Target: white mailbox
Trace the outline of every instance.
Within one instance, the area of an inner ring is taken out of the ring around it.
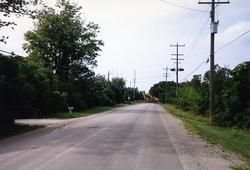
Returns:
[[[68,110],[71,114],[72,112],[74,108],[75,107],[70,106],[72,107],[68,107]]]

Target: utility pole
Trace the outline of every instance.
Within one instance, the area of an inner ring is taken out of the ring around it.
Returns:
[[[127,79],[125,78],[124,80],[125,84],[125,88],[123,89],[124,93],[124,102],[128,101],[127,100],[126,95],[126,85]]]
[[[163,69],[166,71],[166,72],[164,76],[166,78],[166,82],[165,89],[166,87],[165,91],[166,89],[165,94],[165,103],[168,103],[166,102],[167,100],[167,79],[169,76],[168,69],[169,71],[168,66],[165,66],[167,67]]]
[[[108,71],[108,82],[110,82],[110,71]]]
[[[129,88],[130,86],[129,95],[129,100],[133,99],[132,98],[132,90],[131,92],[132,89],[131,84],[131,80],[130,83]]]
[[[185,55],[184,54],[180,54],[179,51],[179,47],[185,47],[185,44],[179,45],[181,44],[176,43],[176,45],[170,45],[170,47],[176,47],[176,52],[175,54],[171,54],[172,56],[176,56],[176,58],[171,58],[171,60],[175,60],[176,64],[176,68],[169,69],[172,71],[176,71],[176,98],[177,96],[177,90],[179,81],[178,78],[179,71],[184,71],[184,70],[183,68],[179,68],[179,61],[181,60],[185,60],[178,57],[181,56]]]
[[[134,71],[134,83],[133,96],[134,101],[135,99],[135,94],[136,80],[136,71]]]
[[[216,0],[218,1],[212,0],[210,1],[205,2],[203,1],[199,1],[198,4],[209,4],[211,7],[210,15],[211,19],[210,30],[211,28],[210,39],[210,76],[209,91],[210,95],[209,99],[209,111],[210,109],[209,120],[211,124],[213,119],[212,117],[215,113],[215,90],[214,79],[215,75],[214,66],[214,56],[215,38],[215,34],[217,33],[219,21],[215,21],[215,5],[224,4],[228,4],[230,3],[229,0],[224,1]]]

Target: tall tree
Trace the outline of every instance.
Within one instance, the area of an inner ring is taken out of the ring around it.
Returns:
[[[77,80],[85,77],[89,72],[90,67],[96,66],[96,59],[103,43],[102,41],[97,39],[97,35],[99,32],[99,26],[91,22],[87,23],[81,19],[80,7],[67,1],[60,1],[57,5],[58,11],[57,9],[47,8],[41,13],[38,16],[38,23],[37,23],[34,31],[30,31],[25,34],[25,40],[28,42],[24,44],[24,48],[29,54],[32,59],[33,60],[49,68],[55,72],[59,77],[63,81],[73,80]]]
[[[117,103],[121,103],[125,101],[125,80],[123,78],[115,77],[113,77],[111,83],[112,81],[112,90],[114,91],[115,95],[115,100]]]
[[[37,4],[38,2],[37,0],[31,1],[33,0],[1,0],[0,3],[0,13],[3,17],[0,18],[0,29],[3,27],[7,26],[11,26],[13,30],[15,28],[12,26],[16,25],[16,23],[7,19],[9,18],[13,15],[10,14],[14,14],[19,16],[22,15],[27,15],[32,17],[36,16],[35,15],[38,11],[30,9],[27,7],[31,4]],[[8,39],[8,36],[4,35],[2,35],[1,39],[0,37],[0,42],[2,42],[6,43],[6,41],[4,40]],[[41,3],[42,2],[38,3],[41,4]]]

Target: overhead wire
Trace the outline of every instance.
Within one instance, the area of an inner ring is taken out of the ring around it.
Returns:
[[[194,52],[194,50],[202,39],[198,37],[200,36],[198,35],[200,35],[206,30],[205,27],[207,26],[207,22],[209,19],[209,17],[206,17],[200,28],[197,33],[194,37],[190,42],[190,46],[189,51],[190,51],[189,54],[186,55],[189,56]]]
[[[250,29],[246,31],[232,40],[227,43],[215,51],[215,53],[217,53],[231,44],[235,41],[239,39],[250,32]]]
[[[221,47],[216,50],[215,53],[217,53],[233,43],[235,41],[239,39],[250,32],[250,29],[246,31],[240,35],[230,41]],[[209,58],[206,59],[206,60],[201,63],[190,73],[182,79],[182,81],[189,77],[190,76],[195,72],[202,66],[205,64],[207,64],[209,62]]]
[[[175,37],[176,41],[179,41],[180,39],[180,35],[184,35],[182,34],[185,29],[185,33],[186,32],[187,24],[191,25],[195,25],[196,24],[191,24],[190,21],[186,20],[186,23],[181,22],[183,17],[183,10],[179,12],[179,18],[177,24],[178,24],[177,27],[179,31],[176,31]],[[188,0],[185,0],[184,4],[180,5],[175,3],[173,3],[167,0],[160,0],[163,2],[173,6],[178,7],[182,9],[183,9],[184,6],[184,9],[188,9],[189,10],[185,10],[189,12],[194,11],[199,12],[203,10],[199,10],[197,11],[196,9],[187,7]],[[204,11],[201,13],[205,13],[204,14],[210,11]],[[196,15],[195,13],[191,13],[191,14]],[[191,15],[189,18],[193,18]],[[192,19],[191,21],[193,21]]]
[[[189,12],[191,12],[186,10],[185,11],[181,9],[179,13],[183,14],[182,15],[182,19],[181,17],[178,21],[180,21],[176,23],[178,23],[178,28],[177,26],[178,31],[176,31],[176,33],[178,36],[179,37],[175,40],[183,42],[184,40],[183,41],[183,36],[184,34],[184,38],[186,34],[185,34],[187,31],[187,25],[195,25],[191,23],[195,20],[193,20],[193,15],[197,15],[197,13],[189,13],[189,18],[192,18],[190,19],[192,20],[188,19],[188,20],[185,18],[183,19],[184,12],[186,12],[185,15],[186,17],[186,13]],[[190,0],[186,0],[184,4],[182,4],[186,6],[189,1]],[[180,40],[180,35],[182,35],[181,38]],[[201,14],[203,13],[198,13]]]
[[[185,11],[181,10],[177,13],[179,13],[179,16],[178,21],[180,22],[177,22],[177,27],[175,27],[179,30],[174,32],[176,32],[175,35],[175,39],[177,42],[182,41],[180,39],[180,35],[183,35],[181,34],[183,31],[183,21],[182,23],[184,14]],[[186,6],[188,1],[190,0],[186,0],[184,4],[182,5]],[[184,20],[185,22],[185,19]]]
[[[180,8],[194,12],[202,12],[206,13],[210,11],[203,10],[200,10],[193,8],[188,7],[183,5],[181,5],[171,2],[167,0],[160,0],[163,2],[170,5]]]
[[[200,16],[199,21],[198,19],[197,24],[196,23],[192,24],[189,23],[189,25],[197,25],[200,23],[200,21],[204,20],[204,14],[206,14],[210,11],[208,10],[199,10],[192,8],[187,7],[187,1],[186,0],[184,5],[179,5],[166,0],[160,0],[163,2],[168,4],[179,8],[184,9],[190,12],[200,12],[201,15]],[[179,41],[179,35],[181,35],[188,30],[190,30],[191,29],[187,29],[187,24],[183,24],[183,22],[178,22],[178,27],[176,28],[180,28],[181,27],[177,33],[179,33],[175,36],[178,41]],[[207,21],[209,18],[210,17],[206,17],[205,20],[204,24],[202,24],[198,32],[198,33],[192,41],[191,43],[193,44],[194,41],[194,45],[192,45],[192,49],[195,48],[195,47],[198,43],[197,39],[199,34],[204,31],[204,27],[207,22]],[[183,21],[181,19],[182,16],[183,18],[183,12],[181,11],[179,15],[179,21]],[[191,13],[191,17],[188,18],[193,18],[192,15],[196,15],[195,13]],[[191,21],[195,21],[197,20],[193,20]],[[177,39],[177,35],[178,35],[178,39]],[[193,29],[192,30],[193,32]]]
[[[207,63],[207,61],[203,61],[202,63],[197,66],[194,70],[185,77],[182,79],[182,81],[189,77],[190,76],[195,72],[202,66],[204,66],[202,65]]]
[[[10,52],[3,50],[0,49],[0,52],[11,55],[16,56],[24,57],[25,56],[18,55],[13,52],[14,51]]]

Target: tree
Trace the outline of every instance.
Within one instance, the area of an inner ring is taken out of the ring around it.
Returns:
[[[0,74],[0,90],[1,94],[0,99],[0,112],[5,115],[0,117],[0,118],[4,117],[21,118],[29,117],[42,116],[48,115],[55,112],[62,111],[66,108],[66,94],[59,92],[59,83],[57,77],[49,70],[38,65],[28,62],[26,58],[20,57],[0,56],[0,67],[1,65]]]
[[[115,95],[115,101],[118,103],[123,103],[125,100],[125,80],[123,78],[115,77],[113,77],[111,83],[112,83],[111,86],[112,91],[114,91]]]
[[[250,128],[250,90],[249,86],[250,82],[250,61],[244,62],[238,65],[232,70],[226,67],[215,66],[215,104],[216,112],[213,116],[214,122],[217,125],[224,127],[234,126],[242,128]],[[203,82],[201,79],[201,75],[194,75],[192,80],[179,84],[178,92],[178,96],[177,100],[172,102],[181,108],[186,110],[190,110],[196,113],[208,116],[209,98],[208,94],[209,90],[208,86],[209,84],[209,76],[210,72],[208,70],[204,75]],[[150,93],[155,96],[159,98],[161,102],[164,102],[163,97],[166,92],[164,89],[164,82],[159,82],[150,89]]]
[[[194,75],[192,80],[191,81],[191,85],[195,88],[199,88],[201,85],[201,75],[200,74],[198,75]]]
[[[0,54],[0,97],[0,126],[9,126],[13,124],[14,122],[14,116],[12,111],[11,110],[12,106],[11,108],[9,101],[11,100],[11,92],[13,87],[10,85],[11,81],[10,80],[16,76],[17,72],[17,68],[16,68],[14,63],[7,57]]]
[[[192,110],[196,112],[200,111],[199,110],[199,106],[201,102],[202,97],[200,95],[196,88],[190,85],[188,85],[178,88],[178,97],[177,101],[176,101],[179,106],[185,110]]]
[[[234,105],[233,109],[234,111],[243,112],[248,112],[249,116],[250,114],[250,87],[249,89],[250,81],[250,61],[246,62],[245,62],[238,65],[232,70],[231,74],[233,82],[232,91],[232,92],[235,97],[233,105]]]
[[[107,81],[104,76],[98,75],[89,80],[87,84],[87,92],[85,92],[85,96],[87,104],[89,107],[96,106],[102,106],[106,105],[111,106],[115,104],[115,93],[112,91],[110,82]]]
[[[167,82],[167,83],[164,81],[158,83],[153,85],[153,87],[151,87],[149,92],[152,96],[156,97],[161,101],[159,102],[165,103],[165,102],[169,103],[173,103],[176,99],[176,83],[172,81],[171,82]]]
[[[229,125],[233,124],[239,127],[250,128],[250,91],[249,87],[250,81],[250,62],[248,61],[249,62],[244,62],[236,66],[230,73],[230,80],[228,84],[227,88],[224,89],[223,98],[223,102],[225,109],[225,110],[222,114],[218,115],[217,121],[220,123],[220,122],[227,121]]]
[[[2,14],[3,18],[0,18],[0,30],[2,27],[11,26],[13,30],[15,28],[12,26],[16,25],[16,23],[12,21],[6,20],[6,18],[8,18],[12,15],[10,14],[15,14],[19,16],[22,15],[27,15],[33,17],[34,17],[37,12],[37,11],[29,9],[28,8],[27,6],[32,3],[33,4],[37,4],[37,0],[32,1],[24,0],[5,0],[0,2],[0,14]],[[0,38],[0,42],[2,42],[6,43],[6,41],[4,40],[8,39],[8,36],[4,35]]]
[[[59,11],[51,8],[47,8],[41,13],[37,16],[38,22],[34,31],[28,31],[25,35],[25,40],[28,42],[24,44],[24,48],[28,53],[32,60],[44,66],[49,68],[58,75],[61,81],[76,80],[82,79],[89,75],[89,68],[97,65],[96,60],[99,51],[101,51],[101,46],[103,46],[103,42],[97,39],[97,35],[99,32],[99,26],[91,22],[86,24],[85,21],[80,18],[81,14],[80,11],[81,7],[79,7],[75,4],[72,4],[68,1],[60,1],[57,5]]]

